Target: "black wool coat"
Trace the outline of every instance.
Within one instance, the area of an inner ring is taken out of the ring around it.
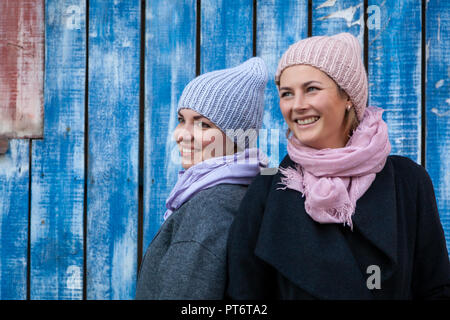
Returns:
[[[229,233],[227,262],[228,268],[227,298],[235,299],[405,299],[450,298],[450,264],[443,231],[438,212],[432,182],[425,169],[408,158],[400,156],[389,156],[383,169],[363,196],[357,201],[353,221],[353,230],[340,224],[318,224],[305,211],[303,194],[291,189],[280,190],[281,172],[271,176],[258,175],[244,197]],[[294,162],[287,155],[279,166],[283,167],[294,166]]]

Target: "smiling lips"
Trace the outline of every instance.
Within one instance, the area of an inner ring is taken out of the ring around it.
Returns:
[[[190,148],[180,147],[180,152],[182,156],[184,155],[188,155],[192,154],[197,151],[199,151],[199,150],[192,148]]]
[[[317,121],[320,117],[316,116],[312,116],[314,117],[309,117],[305,119],[299,119],[295,120],[296,123],[300,125],[305,125],[313,123]]]
[[[194,149],[191,149],[183,148],[182,147],[181,152],[186,153],[190,153],[194,151]]]

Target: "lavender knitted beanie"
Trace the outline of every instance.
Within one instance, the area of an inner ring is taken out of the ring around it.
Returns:
[[[278,66],[275,76],[275,81],[278,88],[281,74],[283,70],[290,66],[303,64],[310,65],[319,69],[324,72],[334,80],[349,96],[355,107],[358,120],[362,120],[367,103],[368,95],[368,85],[367,74],[361,58],[361,48],[357,39],[349,33],[341,33],[331,36],[316,36],[307,38],[299,41],[289,47],[280,60]]]
[[[255,129],[251,132],[256,133],[261,127],[264,103],[264,92],[268,79],[268,73],[267,68],[262,58],[254,57],[235,67],[231,68],[213,71],[201,75],[192,80],[184,89],[180,98],[177,111],[184,108],[191,109],[207,118],[212,122],[233,141],[235,138],[240,149],[248,148],[249,142],[244,142],[246,133],[250,141],[256,139],[255,134],[251,137],[245,131],[249,129]]]

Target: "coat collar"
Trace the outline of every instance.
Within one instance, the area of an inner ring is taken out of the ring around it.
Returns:
[[[304,199],[300,193],[292,189],[279,190],[281,173],[274,176],[272,188],[267,198],[266,207],[255,250],[255,254],[273,266],[288,279],[299,287],[312,295],[322,299],[369,299],[374,298],[373,292],[367,288],[367,277],[366,270],[362,270],[355,256],[343,226],[334,224],[320,224],[311,219],[304,209]],[[393,166],[388,156],[384,169],[377,176],[371,186],[356,204],[356,210],[353,216],[353,232],[358,234],[358,238],[372,250],[364,250],[364,260],[381,267],[381,284],[390,278],[395,270],[397,249],[396,200]],[[280,166],[285,167],[295,165],[287,155]]]

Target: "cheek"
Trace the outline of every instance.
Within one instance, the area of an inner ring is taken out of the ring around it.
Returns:
[[[340,119],[341,115],[341,102],[336,99],[327,95],[318,95],[313,102],[314,108],[324,117],[326,121],[336,121]]]
[[[202,132],[200,136],[196,139],[199,144],[201,144],[202,149],[204,149],[208,146],[211,147],[217,143],[217,133],[213,130],[209,129]]]
[[[340,134],[338,133],[341,132],[345,114],[345,108],[340,105],[338,101],[334,101],[334,105],[323,105],[319,112],[322,114],[323,121],[322,124],[322,130],[327,132],[332,135]]]
[[[218,156],[222,155],[226,153],[227,144],[227,140],[226,135],[217,129],[211,129],[206,132],[203,139],[202,144],[204,156],[207,158],[211,156]]]
[[[177,126],[173,132],[173,137],[176,142],[178,142],[178,141],[180,137],[181,132],[180,127],[180,125],[177,125]]]
[[[283,116],[285,120],[289,120],[290,118],[290,113],[291,109],[290,104],[286,102],[280,101],[280,109]]]

